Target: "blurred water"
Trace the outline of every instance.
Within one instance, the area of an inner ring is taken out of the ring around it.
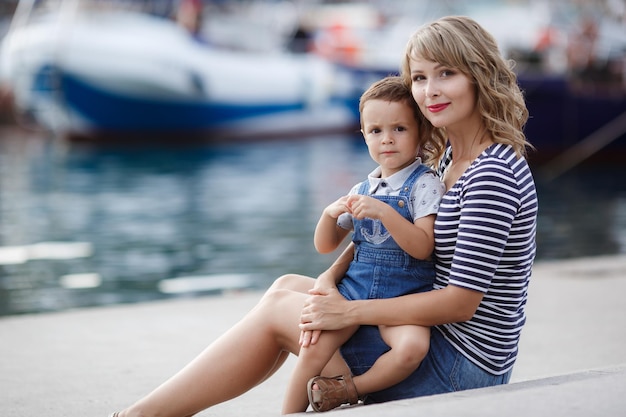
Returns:
[[[290,271],[315,277],[337,256],[316,254],[311,237],[321,209],[365,176],[374,166],[360,137],[348,135],[256,141],[178,148],[150,147],[120,148],[71,144],[38,135],[4,134],[0,143],[0,315],[61,310],[75,307],[103,305],[267,287],[275,277]],[[622,180],[626,166],[603,167],[594,166],[577,169],[547,184],[538,178],[540,205],[538,259],[553,259],[621,253],[626,252],[626,186]]]

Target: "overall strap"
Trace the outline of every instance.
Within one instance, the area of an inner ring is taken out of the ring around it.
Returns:
[[[421,164],[409,175],[402,187],[400,191],[400,195],[404,196],[408,196],[411,192],[414,185],[417,179],[423,174],[430,171],[434,173],[434,171],[430,168],[425,165]],[[357,190],[357,194],[362,195],[369,195],[369,180],[366,179],[360,183]]]
[[[400,191],[401,196],[409,197],[412,192],[412,190],[416,183],[418,178],[423,174],[430,171],[434,173],[434,171],[425,165],[420,164],[409,176],[403,185]]]
[[[357,194],[362,195],[368,195],[369,187],[369,181],[367,178],[365,181],[361,182],[357,191]]]

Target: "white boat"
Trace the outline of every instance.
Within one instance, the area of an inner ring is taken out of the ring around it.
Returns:
[[[256,133],[292,133],[340,129],[354,126],[356,122],[355,89],[347,75],[323,58],[310,54],[275,53],[227,50],[211,47],[194,39],[189,33],[170,19],[133,11],[96,7],[85,7],[77,0],[61,2],[55,9],[36,14],[32,9],[34,0],[23,0],[19,4],[10,29],[3,41],[0,58],[0,81],[11,89],[18,112],[31,116],[38,124],[57,133],[86,136],[114,133],[179,132],[213,132],[227,136]]]

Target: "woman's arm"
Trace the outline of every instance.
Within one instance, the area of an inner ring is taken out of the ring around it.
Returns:
[[[336,289],[324,289],[316,292],[306,300],[302,313],[300,329],[304,331],[317,330],[335,330],[354,325],[413,325],[430,326],[448,323],[467,321],[473,316],[483,297],[481,292],[466,289],[452,285],[448,286],[442,289],[388,299],[377,299],[349,301],[342,297]]]
[[[389,299],[371,300],[382,302],[370,303],[366,300],[361,304],[357,301],[349,307],[347,313],[351,320],[364,324],[400,325],[407,324],[430,326],[467,321],[471,319],[476,311],[483,297],[483,293],[449,284],[446,288]]]

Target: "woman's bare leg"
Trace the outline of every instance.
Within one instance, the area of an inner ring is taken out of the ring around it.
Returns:
[[[300,331],[298,327],[300,314],[308,289],[313,287],[314,279],[291,275],[279,279],[266,293],[256,306],[240,321],[209,346],[195,359],[178,373],[164,383],[147,396],[119,414],[120,417],[183,417],[192,415],[206,408],[233,398],[242,394],[266,379],[274,373],[285,360],[288,352],[295,353],[299,351],[299,342]]]
[[[308,290],[311,289],[314,282],[312,278],[296,274],[288,274],[280,277],[274,281],[272,285],[268,290],[268,292],[275,290],[289,290],[305,294],[308,294]],[[288,359],[290,352],[284,350],[273,368],[260,383],[272,376],[284,363]],[[340,356],[339,359],[343,361]]]
[[[277,279],[270,288],[270,290],[276,290],[280,289],[285,290],[291,290],[296,292],[307,293],[311,287],[312,283],[310,278],[295,274],[288,274]],[[345,361],[337,350],[328,361],[320,374],[326,376],[335,376],[350,373],[350,370]],[[267,377],[268,378],[275,373],[289,356],[289,352],[284,351],[281,358],[273,370],[271,370]]]

